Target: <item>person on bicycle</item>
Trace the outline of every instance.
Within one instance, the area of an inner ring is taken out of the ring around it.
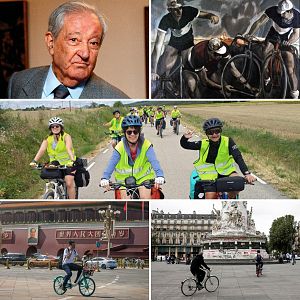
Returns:
[[[68,243],[68,247],[66,248],[65,249],[63,254],[62,269],[66,272],[66,276],[64,278],[63,285],[63,289],[66,290],[67,288],[67,284],[72,275],[72,271],[77,271],[77,275],[75,280],[74,283],[76,283],[80,276],[82,272],[83,267],[79,265],[74,263],[76,257],[79,261],[80,259],[79,255],[75,248],[75,241],[70,240]]]
[[[126,116],[122,123],[122,127],[124,134],[124,138],[120,141],[115,148],[110,161],[106,169],[103,174],[100,185],[107,190],[109,190],[109,180],[113,172],[115,173],[115,178],[118,183],[125,183],[125,179],[130,176],[134,176],[137,184],[154,179],[155,183],[154,187],[158,189],[165,181],[164,178],[164,174],[156,157],[153,146],[149,140],[145,139],[142,133],[142,122],[138,116]],[[151,189],[146,188],[144,185],[139,188],[140,199],[151,199]],[[121,189],[121,198],[125,199],[127,198],[126,191],[127,190]]]
[[[175,131],[176,123],[177,121],[179,125],[179,123],[181,116],[181,114],[176,105],[173,108],[172,112],[171,110],[171,115],[172,121],[173,131]]]
[[[50,164],[57,165],[57,161],[61,165],[65,165],[70,167],[64,170],[64,179],[67,187],[68,195],[68,199],[75,199],[76,195],[75,188],[75,183],[74,179],[76,168],[74,165],[76,158],[73,147],[72,140],[70,135],[64,131],[64,123],[62,119],[58,117],[52,117],[48,123],[48,127],[50,131],[48,136],[42,143],[36,155],[30,164],[31,167],[36,167],[39,161],[42,157],[47,150],[47,152],[50,160]]]
[[[157,131],[157,135],[159,135],[159,132],[160,126],[163,126],[164,129],[164,125],[165,119],[164,121],[165,116],[164,112],[161,106],[160,105],[157,109],[157,111],[155,113],[155,127]]]
[[[169,13],[163,16],[158,25],[157,35],[151,59],[152,80],[156,80],[165,73],[167,77],[175,64],[178,56],[180,52],[185,62],[187,55],[187,50],[194,45],[194,39],[192,23],[196,18],[207,19],[211,21],[211,23],[216,24],[219,22],[219,17],[211,13],[200,10],[194,7],[184,5],[182,0],[167,0],[167,9]],[[163,54],[161,55],[168,29],[171,31],[171,37],[168,43],[164,48]]]
[[[263,263],[263,258],[260,253],[260,250],[257,250],[257,254],[255,259],[256,265],[256,269],[259,268],[261,269],[261,273],[262,275]]]
[[[188,93],[190,98],[200,98],[207,97],[206,94],[212,94],[212,90],[220,94],[222,91],[221,79],[222,71],[225,65],[231,57],[227,45],[218,38],[212,38],[212,39],[199,42],[193,47],[189,51],[188,59],[184,67],[183,76],[186,83]],[[231,66],[231,73],[234,77],[239,78],[239,81],[244,84],[246,88],[252,91],[252,88],[246,80],[237,69],[233,63]],[[231,92],[233,87],[231,85],[227,84],[225,88],[227,93]]]
[[[191,273],[197,278],[197,283],[200,288],[203,288],[202,281],[204,280],[206,272],[205,273],[204,268],[208,270],[210,270],[210,269],[206,264],[204,260],[203,253],[204,252],[199,252],[193,260],[192,260],[190,268]]]
[[[121,126],[123,119],[123,117],[121,117],[121,114],[119,110],[114,110],[113,113],[114,118],[109,122],[104,125],[106,126],[110,126],[109,131],[110,129],[112,141],[111,142],[112,147],[114,148],[121,139],[123,135],[122,127]]]
[[[237,163],[247,182],[251,183],[255,181],[255,177],[251,175],[246,164],[245,163],[241,153],[232,138],[222,135],[221,136],[223,124],[218,118],[210,118],[203,123],[203,130],[207,136],[207,139],[203,139],[199,141],[187,141],[193,136],[193,132],[189,131],[182,136],[180,142],[181,145],[184,149],[195,150],[199,151],[199,158],[193,163],[200,180],[215,180],[219,178],[231,176],[238,176],[238,174],[234,163]],[[218,195],[215,191],[210,191],[208,186],[205,195],[205,199],[216,199]],[[237,191],[232,191],[227,193],[230,199],[235,199],[238,193]]]
[[[300,12],[296,9],[294,7],[293,3],[289,0],[281,0],[277,6],[272,6],[266,9],[262,16],[257,21],[253,23],[246,35],[252,35],[258,31],[262,26],[266,24],[270,19],[273,23],[265,39],[265,44],[263,56],[265,58],[271,53],[274,48],[274,44],[279,42],[283,60],[284,60],[288,75],[291,88],[291,98],[295,99],[299,99],[298,81],[299,72],[297,75],[296,50],[291,44],[298,42],[300,35]],[[270,76],[269,78],[264,78],[265,84],[267,87],[271,80]]]

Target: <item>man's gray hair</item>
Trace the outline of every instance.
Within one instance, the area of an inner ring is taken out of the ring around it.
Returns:
[[[70,14],[87,12],[94,13],[98,18],[102,27],[103,33],[102,31],[101,42],[102,44],[105,34],[107,30],[107,26],[105,22],[104,17],[99,12],[96,7],[88,4],[82,1],[70,1],[64,3],[58,7],[53,11],[49,17],[48,24],[48,31],[51,32],[55,40],[57,38],[64,24],[64,20],[65,16]]]

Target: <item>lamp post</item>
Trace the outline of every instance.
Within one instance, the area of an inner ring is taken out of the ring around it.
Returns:
[[[114,225],[116,217],[120,214],[120,211],[116,210],[113,210],[110,205],[109,204],[106,210],[100,210],[98,211],[100,215],[104,222],[104,232],[102,233],[102,237],[103,239],[107,239],[108,243],[107,250],[107,259],[110,255],[110,241],[112,236],[114,232]]]

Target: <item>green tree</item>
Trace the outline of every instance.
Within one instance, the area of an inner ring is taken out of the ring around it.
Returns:
[[[285,253],[287,252],[291,252],[292,248],[292,245],[294,241],[295,228],[294,227],[294,216],[290,215],[285,215],[287,216],[280,217],[273,221],[270,231],[270,239],[269,244],[270,250],[276,250],[276,251]]]
[[[114,108],[123,107],[124,106],[122,102],[120,101],[116,101],[113,105]]]

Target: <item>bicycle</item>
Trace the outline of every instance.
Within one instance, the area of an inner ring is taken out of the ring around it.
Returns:
[[[126,192],[127,194],[130,198],[128,199],[140,199],[139,191],[138,188],[142,186],[146,187],[147,189],[151,189],[151,199],[164,199],[164,195],[161,190],[162,189],[158,189],[154,188],[154,179],[145,181],[143,183],[139,184],[136,183],[136,179],[132,176],[125,178],[125,183],[110,183],[110,187],[115,193],[115,199],[121,199],[120,187],[121,188],[122,187],[126,188]]]
[[[158,125],[157,124],[158,128],[157,127],[159,135],[162,139],[163,138],[163,134],[164,124],[165,121],[163,117],[161,120],[160,118]]]
[[[152,128],[154,125],[154,116],[150,116],[149,119],[149,121]]]
[[[45,191],[42,197],[44,199],[52,199],[56,200],[63,199],[68,199],[68,194],[66,184],[64,178],[64,172],[62,171],[69,169],[70,167],[63,165],[52,165],[48,163],[43,164],[38,164],[34,169],[41,171],[40,177],[46,181],[45,187]],[[78,199],[79,195],[79,188],[75,185],[75,198]],[[82,164],[83,168],[87,166],[87,159],[81,159]]]
[[[256,273],[257,277],[262,276],[262,269],[263,269],[261,264],[257,264],[259,265],[256,265]]]
[[[113,130],[109,132],[105,132],[105,135],[109,135],[112,139],[115,139],[117,143],[120,142],[123,136],[123,135],[122,131],[113,131]]]
[[[205,278],[203,282],[203,287],[201,287],[198,282],[196,278],[197,277],[190,277],[181,282],[181,292],[186,296],[191,296],[195,294],[197,290],[200,290],[204,288],[209,292],[215,292],[219,286],[219,281],[218,277],[210,275],[211,271],[209,270],[205,270],[206,273]]]
[[[261,42],[257,40],[253,37],[246,38],[238,34],[233,40],[230,46],[231,51],[238,48],[245,47],[244,53],[238,54],[234,56],[226,63],[222,72],[221,79],[222,92],[225,98],[258,98],[261,93],[261,89],[260,85],[261,81],[261,59],[255,54],[253,50],[254,46],[261,45]],[[229,84],[232,88],[230,94],[226,88]]]
[[[228,199],[228,192],[234,191],[239,192],[244,190],[246,182],[245,178],[238,176],[228,176],[230,177],[219,178],[215,180],[197,180],[195,186],[194,199],[205,199],[205,193],[208,192],[216,192],[217,194],[217,199]],[[239,199],[239,195],[237,195],[235,199]]]
[[[65,290],[63,287],[64,276],[61,275],[56,277],[53,282],[53,287],[55,292],[59,295],[63,295],[67,290],[67,289],[71,289],[77,286],[78,284],[80,294],[83,296],[87,297],[93,295],[94,292],[96,287],[95,282],[90,276],[92,276],[94,272],[94,269],[90,269],[84,268],[81,274],[76,283],[72,284],[70,278]]]
[[[173,121],[172,124],[173,128],[173,132],[178,135],[179,133],[180,118],[179,120],[178,118],[175,120],[171,120]]]

